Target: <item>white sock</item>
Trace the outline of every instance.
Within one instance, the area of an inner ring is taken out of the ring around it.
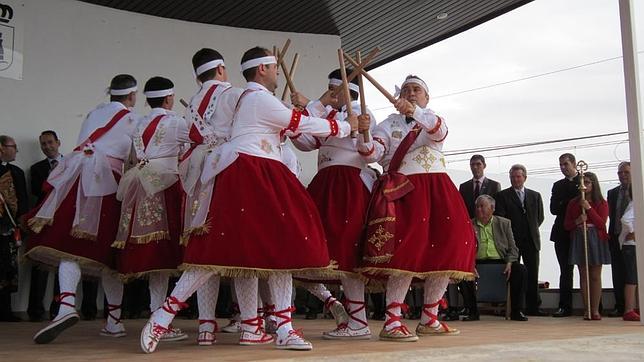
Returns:
[[[403,303],[411,282],[412,278],[411,276],[389,276],[386,287],[386,302],[387,306],[386,319],[388,322],[391,318],[389,313],[399,317],[401,316],[401,311],[400,307],[389,308],[389,305],[393,303]],[[393,321],[385,327],[386,331],[402,325],[400,321]]]
[[[257,325],[244,323],[244,321],[254,321],[257,317],[257,309],[258,279],[255,277],[247,278],[243,278],[235,278],[235,292],[237,296],[242,324],[241,326],[243,330],[255,333],[257,329]]]
[[[313,295],[326,304],[327,300],[332,297],[332,295],[325,285],[320,283],[315,283],[317,284],[306,284],[306,289]]]
[[[345,307],[351,318],[349,319],[348,326],[352,329],[360,329],[368,326],[355,320],[356,319],[363,321],[367,323],[366,309],[364,297],[364,282],[355,278],[344,277],[341,279],[344,292],[346,298]],[[352,311],[356,311],[357,309],[358,311],[352,314]]]
[[[197,289],[197,294],[199,317],[199,321],[214,321],[220,283],[220,277],[213,274],[201,287]]]
[[[274,273],[269,276],[268,283],[275,302],[275,309],[279,315],[275,315],[277,319],[277,323],[279,324],[285,321],[285,319],[289,321],[279,326],[277,332],[278,338],[282,339],[287,338],[290,331],[293,330],[292,323],[290,322],[291,314],[290,310],[291,306],[292,282],[292,277],[290,273]],[[280,315],[281,315],[285,318],[278,316]]]
[[[63,316],[76,311],[75,306],[75,300],[76,292],[81,276],[81,272],[79,264],[77,262],[69,260],[61,260],[59,266],[59,284],[60,288],[61,302],[71,304],[71,306],[61,303],[59,309],[59,311],[55,319],[56,320]]]
[[[154,312],[161,307],[167,295],[169,276],[168,272],[154,272],[149,274],[149,278],[150,304],[150,308],[151,312]]]
[[[108,305],[108,315],[105,328],[109,331],[123,330],[124,328],[120,321],[121,313],[121,306],[123,294],[123,283],[114,272],[108,269],[103,269],[101,275],[101,279]]]
[[[431,319],[425,312],[425,310],[431,314],[437,317],[439,302],[443,297],[443,296],[449,283],[449,277],[445,276],[430,276],[425,279],[424,288],[424,305],[435,305],[430,308],[424,308],[420,322],[422,324],[428,324]],[[432,327],[436,327],[441,323],[435,318],[430,326]]]
[[[176,314],[180,310],[180,306],[175,302],[183,303],[202,285],[214,274],[214,272],[196,269],[192,269],[184,271],[184,272],[172,291],[171,296],[167,298],[163,304],[163,307],[154,312],[153,317],[154,322],[166,328],[170,325]]]

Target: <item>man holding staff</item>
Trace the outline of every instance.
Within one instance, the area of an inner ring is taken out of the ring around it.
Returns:
[[[367,233],[364,243],[362,272],[371,277],[387,279],[386,290],[386,322],[380,334],[380,340],[403,342],[417,341],[418,337],[401,322],[401,314],[407,307],[403,303],[406,293],[413,278],[424,279],[424,303],[422,317],[416,329],[417,335],[454,335],[460,332],[437,320],[438,307],[450,279],[470,279],[474,277],[473,272],[476,242],[466,208],[456,188],[445,171],[445,160],[441,150],[448,131],[444,120],[427,107],[429,99],[428,88],[425,82],[417,76],[409,75],[402,84],[400,98],[394,99],[366,73],[362,73],[389,98],[399,112],[391,115],[375,128],[372,140],[365,142],[362,137],[358,138],[358,149],[367,161],[379,162],[386,172],[374,187],[368,218]],[[351,58],[347,57],[350,63],[357,65]]]

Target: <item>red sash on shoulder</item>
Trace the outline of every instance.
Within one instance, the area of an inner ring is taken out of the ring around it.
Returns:
[[[122,109],[114,115],[112,119],[104,126],[99,128],[92,132],[92,134],[83,142],[75,148],[74,147],[74,151],[81,151],[84,146],[89,143],[93,143],[95,142],[116,125],[117,122],[131,111],[127,109]]]
[[[395,228],[396,220],[395,201],[403,197],[414,189],[413,185],[404,174],[398,172],[404,157],[420,133],[421,128],[417,123],[403,140],[395,152],[387,170],[376,182],[374,186],[367,215],[366,235],[363,247],[363,260],[369,263],[377,264],[390,262],[395,250]]]
[[[189,149],[183,154],[180,161],[183,161],[190,157],[191,154],[198,145],[203,144],[204,140],[201,134],[194,123],[190,127],[189,133],[189,137],[192,142]],[[203,119],[206,110],[210,102],[212,95],[216,89],[218,85],[214,84],[207,90],[203,97],[197,110],[197,114]]]
[[[160,121],[165,115],[165,113],[154,118],[145,129],[142,135],[142,139],[144,148],[144,150],[146,150],[149,143],[156,130],[158,125]]]

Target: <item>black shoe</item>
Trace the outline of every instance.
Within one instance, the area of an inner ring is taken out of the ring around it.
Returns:
[[[529,316],[534,316],[543,317],[548,316],[550,315],[546,312],[540,309],[535,309],[537,310],[531,310],[526,313]]]
[[[457,311],[449,311],[448,313],[443,316],[442,320],[445,321],[457,321],[461,318],[458,317],[460,317]]]
[[[569,309],[564,308],[560,308],[555,312],[553,313],[552,317],[559,318],[563,317],[567,317],[572,316],[572,311]]]
[[[22,319],[15,315],[11,313],[7,313],[7,314],[0,315],[0,322],[21,322],[22,320]]]
[[[622,317],[624,312],[618,309],[615,309],[605,314],[606,316],[611,317]]]
[[[305,316],[305,319],[308,320],[314,320],[318,318],[317,313],[308,312]]]
[[[516,321],[528,321],[528,317],[522,312],[517,312],[519,313],[512,313],[511,318],[511,320]]]
[[[468,315],[463,318],[462,321],[478,321],[480,320],[480,316],[477,314],[471,314],[473,315]]]

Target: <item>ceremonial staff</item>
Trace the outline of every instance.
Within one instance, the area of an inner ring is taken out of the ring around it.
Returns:
[[[361,115],[365,115],[367,111],[366,110],[366,106],[363,77],[359,72],[357,76],[358,78],[359,88],[360,92],[359,93],[360,103]],[[362,132],[363,138],[365,143],[368,143],[371,139],[371,135],[368,129]],[[360,51],[356,51],[356,58],[357,62],[362,64]],[[371,120],[372,123],[375,120]]]
[[[338,55],[342,80],[343,84],[342,84],[345,101],[347,115],[349,120],[353,116],[353,111],[351,105],[351,98],[349,89],[348,84],[348,80],[345,65],[345,60],[344,53],[342,49],[338,49]],[[354,126],[358,125],[351,124],[351,138],[357,138],[357,130]]]
[[[588,240],[588,229],[586,217],[586,212],[585,208],[581,205],[581,209],[583,217],[583,234],[584,252],[585,274],[584,276],[586,284],[585,296],[584,297],[586,300],[586,315],[588,319],[592,319],[591,313],[590,296],[589,269]],[[588,164],[582,160],[577,163],[577,169],[579,173],[580,177],[580,184],[579,186],[581,201],[586,201],[585,193],[586,189],[584,182],[584,172],[588,169]]]

